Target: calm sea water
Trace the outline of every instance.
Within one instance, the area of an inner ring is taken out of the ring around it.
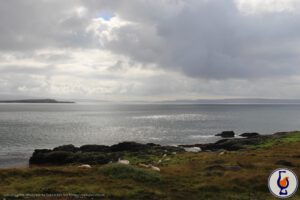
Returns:
[[[87,144],[103,144],[110,145],[123,141],[152,142],[162,144],[206,143],[215,141],[219,138],[212,136],[215,134],[225,130],[233,130],[237,133],[250,132],[258,132],[264,134],[270,134],[279,131],[300,130],[300,105],[172,105],[115,105],[93,104],[0,104],[0,167],[22,166],[27,164],[30,156],[34,149],[39,148],[52,148],[59,145],[68,144],[80,145]]]

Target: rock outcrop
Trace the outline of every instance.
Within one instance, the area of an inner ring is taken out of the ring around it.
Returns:
[[[247,138],[260,136],[260,134],[255,132],[248,132],[250,133],[245,133],[238,135],[242,137],[247,137]]]
[[[234,131],[222,131],[224,132],[214,135],[216,136],[220,136],[224,138],[228,138],[236,136],[235,135]]]
[[[123,142],[111,146],[99,145],[84,145],[80,147],[76,147],[70,144],[57,147],[53,149],[36,149],[32,155],[29,161],[29,165],[54,165],[75,164],[73,163],[82,164],[106,164],[110,162],[117,162],[119,158],[125,155],[133,155],[139,157],[144,157],[150,155],[154,155],[159,156],[163,155],[167,153],[172,154],[175,152],[184,152],[184,149],[180,147],[166,146],[162,146],[155,144],[151,143],[147,144],[143,144],[134,142]]]
[[[261,144],[267,140],[270,139],[278,137],[280,137],[280,135],[272,134],[274,135],[258,135],[254,137],[240,138],[234,138],[226,139],[222,139],[214,143],[202,144],[184,145],[180,145],[180,146],[185,148],[187,147],[191,148],[192,147],[197,147],[201,148],[202,151],[217,151],[221,150],[234,151],[247,148],[250,146],[253,146]]]

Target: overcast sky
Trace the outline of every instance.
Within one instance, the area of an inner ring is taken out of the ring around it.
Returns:
[[[300,98],[300,0],[294,0],[0,0],[0,96],[12,95],[57,98],[117,100],[160,100],[218,98]]]

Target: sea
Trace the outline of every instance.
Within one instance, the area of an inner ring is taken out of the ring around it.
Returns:
[[[24,104],[2,103],[0,106],[0,168],[15,167],[23,167],[28,165],[28,160],[35,149],[42,149],[53,148],[60,145],[71,144],[78,146],[86,144],[99,144],[110,145],[125,141],[134,141],[144,143],[155,143],[165,145],[170,145],[204,143],[214,142],[220,139],[214,135],[223,131],[233,130],[237,135],[246,132],[257,132],[261,134],[271,134],[275,132],[285,131],[300,130],[300,104],[108,104],[104,103],[46,104]]]

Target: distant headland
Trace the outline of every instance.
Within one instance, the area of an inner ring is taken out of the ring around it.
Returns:
[[[0,103],[74,103],[76,102],[70,101],[60,101],[53,99],[25,99],[21,100],[1,100]]]

